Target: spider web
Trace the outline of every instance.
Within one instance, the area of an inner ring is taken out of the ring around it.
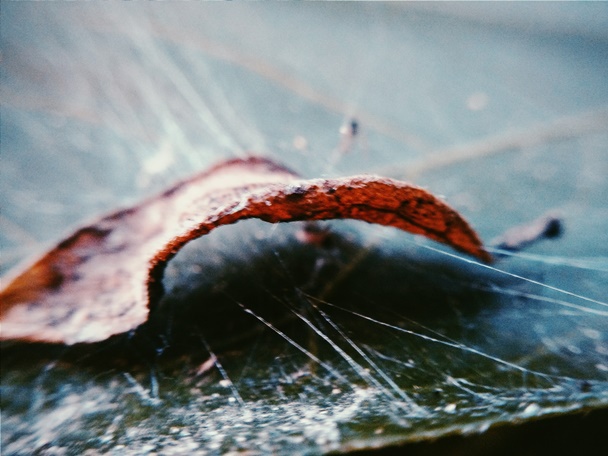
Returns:
[[[136,8],[121,6],[3,4],[0,230],[2,272],[41,250],[90,217],[135,202],[216,161],[253,151],[272,157],[310,177],[370,172],[411,179],[448,199],[487,240],[546,211],[560,211],[566,228],[563,236],[505,256],[489,267],[398,231],[347,220],[321,224],[327,235],[319,243],[304,235],[305,224],[273,226],[252,220],[220,229],[188,245],[169,265],[165,279],[168,295],[142,331],[88,347],[2,345],[2,446],[6,454],[19,454],[24,448],[55,451],[181,452],[203,448],[212,451],[315,452],[373,446],[483,430],[495,425],[604,406],[608,403],[608,249],[606,198],[608,103],[605,30],[594,25],[607,15],[602,6],[551,6],[554,19],[532,28],[528,20],[543,11],[532,5],[513,22],[481,23],[474,9],[434,11],[422,7],[314,5],[244,6],[231,12],[216,5]]]

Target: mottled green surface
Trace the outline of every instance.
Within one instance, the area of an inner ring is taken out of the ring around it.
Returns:
[[[608,214],[604,195],[608,194],[608,62],[607,7],[600,4],[442,6],[346,5],[56,5],[2,4],[2,162],[0,180],[2,271],[60,238],[66,230],[96,214],[135,201],[218,160],[256,150],[302,172],[306,177],[372,172],[416,180],[460,210],[487,242],[510,227],[554,209],[563,215],[565,234],[487,267],[399,231],[352,222],[331,222],[327,242],[319,246],[298,241],[301,223],[274,227],[254,220],[221,229],[187,246],[169,266],[165,281],[169,294],[144,328],[101,344],[74,347],[2,344],[1,369],[2,454],[181,454],[246,450],[291,454],[370,447],[463,433],[608,405]],[[353,116],[361,129],[348,151],[338,129]]]

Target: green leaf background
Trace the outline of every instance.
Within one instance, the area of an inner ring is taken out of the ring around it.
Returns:
[[[271,157],[309,177],[375,173],[411,180],[442,196],[465,216],[488,243],[507,229],[552,210],[563,216],[564,235],[484,266],[440,246],[395,230],[345,220],[323,223],[329,234],[322,246],[301,241],[302,223],[274,226],[253,220],[222,228],[188,245],[170,264],[164,279],[168,294],[143,328],[99,344],[72,347],[38,344],[2,343],[1,402],[2,454],[177,454],[234,452],[308,454],[370,449],[523,425],[545,417],[600,411],[608,405],[608,212],[606,202],[608,191],[608,8],[604,3],[446,4],[44,4],[2,3],[0,231],[2,273],[54,243],[75,226],[116,207],[128,205],[222,159],[254,153]],[[353,118],[359,125],[357,136],[344,134]]]

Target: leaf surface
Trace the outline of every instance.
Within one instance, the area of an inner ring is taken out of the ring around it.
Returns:
[[[165,295],[138,330],[92,344],[0,343],[2,454],[152,454],[263,452],[273,454],[313,454],[433,439],[481,432],[482,448],[514,453],[514,441],[500,430],[526,432],[534,421],[550,432],[534,435],[540,453],[602,448],[602,432],[559,431],[545,418],[608,408],[608,230],[608,153],[608,11],[602,2],[512,3],[243,3],[232,9],[219,4],[115,4],[6,2],[2,4],[2,97],[0,173],[0,269],[3,273],[20,260],[45,251],[92,217],[141,201],[211,165],[254,150],[307,176],[327,178],[371,173],[416,183],[446,197],[486,241],[554,209],[565,228],[560,238],[528,246],[525,252],[511,252],[527,238],[504,238],[500,259],[490,266],[395,229],[348,220],[315,223],[329,236],[322,243],[298,240],[306,227],[299,222],[272,225],[253,218],[220,228],[186,244],[164,270]],[[476,447],[464,438],[466,452],[473,455]],[[549,450],[562,436],[569,444]],[[527,438],[523,452],[536,450]]]
[[[337,179],[297,180],[292,173],[266,159],[252,158],[225,162],[160,194],[138,206],[108,215],[97,222],[78,230],[9,283],[0,293],[1,339],[21,339],[35,341],[74,343],[99,341],[114,335],[134,329],[146,320],[149,308],[153,308],[163,294],[162,277],[166,264],[188,241],[206,234],[218,226],[234,223],[241,219],[257,218],[272,223],[304,220],[353,219],[394,227],[431,238],[486,261],[491,259],[476,234],[460,215],[440,200],[421,188],[387,178],[360,176]]]

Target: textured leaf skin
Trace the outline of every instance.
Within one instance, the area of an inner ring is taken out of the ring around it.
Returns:
[[[217,227],[250,218],[258,218],[272,223],[302,220],[353,219],[394,227],[444,243],[486,262],[491,260],[476,234],[459,214],[427,191],[400,181],[372,176],[358,176],[334,179],[299,180],[292,172],[266,159],[253,157],[224,162],[135,207],[117,212],[77,231],[12,280],[1,294],[2,338],[65,343],[95,342],[133,329],[146,321],[149,311],[162,295],[162,275],[167,262],[190,240],[204,235]]]

